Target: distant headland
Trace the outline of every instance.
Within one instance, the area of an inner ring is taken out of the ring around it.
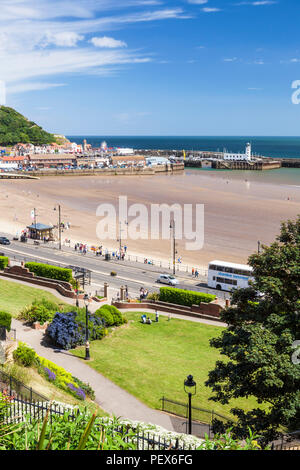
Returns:
[[[35,145],[45,145],[54,143],[58,144],[69,141],[63,136],[55,135],[45,131],[42,127],[31,121],[12,108],[4,106],[0,106],[0,146],[11,146],[20,143],[24,144],[29,143]]]

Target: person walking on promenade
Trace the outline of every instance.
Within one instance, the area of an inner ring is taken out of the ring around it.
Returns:
[[[193,277],[195,273],[195,269],[193,268],[192,268],[192,275]]]
[[[198,278],[199,274],[198,270],[196,268],[195,274],[195,278]]]

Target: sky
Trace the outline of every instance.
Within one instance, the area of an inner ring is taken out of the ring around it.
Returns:
[[[300,85],[300,37],[299,29],[300,5],[299,0],[107,0],[0,0],[0,103],[13,107],[51,132],[67,135],[108,135],[227,136],[300,136],[300,104],[293,97]]]

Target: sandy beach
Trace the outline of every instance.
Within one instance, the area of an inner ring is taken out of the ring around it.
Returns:
[[[186,250],[186,239],[177,241],[177,257],[182,257],[182,264],[204,267],[213,259],[246,263],[249,255],[256,251],[258,239],[263,244],[270,244],[279,232],[281,222],[290,218],[294,219],[300,212],[300,186],[275,182],[267,175],[265,182],[262,176],[246,179],[242,173],[237,177],[229,172],[200,172],[196,170],[190,170],[177,175],[94,177],[49,177],[38,180],[0,180],[0,231],[14,235],[32,223],[31,210],[36,207],[37,222],[56,225],[59,217],[53,207],[58,204],[62,205],[62,222],[70,222],[71,228],[63,233],[63,240],[70,239],[72,243],[79,242],[115,249],[120,245],[117,240],[102,240],[97,238],[96,230],[99,219],[96,215],[97,206],[107,202],[118,208],[118,196],[127,196],[129,206],[137,203],[145,205],[150,213],[150,204],[204,204],[204,245],[201,250],[191,251]],[[130,254],[137,254],[147,258],[167,260],[171,259],[171,240],[133,240],[129,238],[124,240]]]

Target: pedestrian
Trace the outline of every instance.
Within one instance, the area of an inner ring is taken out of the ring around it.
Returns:
[[[198,270],[196,269],[195,273],[195,277],[198,278],[199,274]]]
[[[125,285],[125,289],[126,299],[128,299],[128,287],[129,286]]]
[[[194,276],[195,270],[196,269],[192,268],[192,276]]]
[[[142,301],[144,297],[144,289],[142,286],[140,289],[140,301]]]
[[[124,250],[126,254],[127,251],[127,246],[124,246]]]
[[[157,310],[156,312],[156,322],[160,321],[159,320],[159,315]]]

